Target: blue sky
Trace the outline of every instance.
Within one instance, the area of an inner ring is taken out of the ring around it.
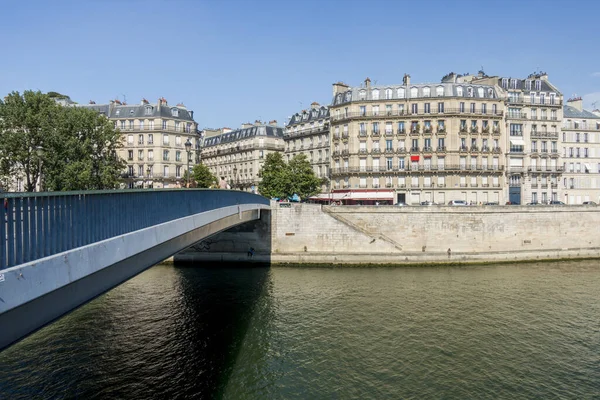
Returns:
[[[584,97],[586,108],[595,100],[600,109],[600,31],[597,25],[600,8],[599,1],[581,1],[575,5],[562,1],[438,1],[378,0],[362,1],[285,1],[257,0],[159,1],[145,0],[27,1],[3,1],[0,16],[0,94],[29,89],[61,92],[82,103],[92,100],[102,104],[115,97],[133,104],[144,98],[154,102],[163,95],[172,105],[181,102],[194,111],[200,127],[236,127],[247,121],[277,119],[281,125],[287,117],[316,101],[327,105],[332,99],[332,82],[343,81],[351,85],[359,85],[367,76],[381,84],[401,83],[403,73],[410,73],[413,82],[437,82],[449,71],[476,73],[482,66],[488,75],[524,77],[538,68],[548,73],[550,80],[568,97],[576,94]]]

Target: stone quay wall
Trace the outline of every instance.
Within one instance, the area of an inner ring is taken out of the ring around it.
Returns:
[[[249,262],[269,262],[273,264],[292,264],[347,265],[352,264],[403,265],[505,262],[586,258],[600,258],[600,207],[586,206],[480,206],[460,207],[438,206],[407,207],[387,206],[344,206],[334,207],[309,204],[283,203],[271,203],[272,210],[259,221],[233,232],[223,232],[208,239],[208,245],[201,243],[179,256],[179,260]],[[256,252],[251,256],[246,253],[251,247]]]

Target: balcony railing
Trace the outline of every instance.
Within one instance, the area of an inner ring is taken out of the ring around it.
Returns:
[[[600,124],[592,125],[574,124],[565,123],[562,127],[563,130],[570,130],[589,131],[600,131]]]
[[[445,172],[453,173],[460,172],[474,172],[479,173],[483,172],[496,173],[505,171],[503,165],[497,166],[483,165],[479,164],[473,165],[415,165],[410,164],[403,168],[395,167],[391,168],[366,166],[356,166],[332,168],[331,171],[333,175],[339,175],[357,173],[375,173],[388,174],[393,172],[398,173],[423,172],[424,173],[430,172],[434,173]]]
[[[530,96],[511,96],[507,98],[509,104],[518,104],[535,105],[539,105],[558,106],[562,105],[562,100],[555,98],[554,99],[550,98],[546,99],[542,102],[538,97],[532,102]]]
[[[531,133],[531,137],[534,138],[553,138],[557,139],[559,137],[559,133],[557,132],[548,132],[536,131],[532,131]]]
[[[398,117],[417,116],[421,117],[447,115],[455,115],[457,114],[470,116],[489,117],[503,117],[503,111],[480,110],[462,110],[459,108],[446,108],[440,111],[434,109],[427,112],[424,110],[420,110],[416,112],[409,110],[399,110],[380,112],[382,111],[363,111],[343,113],[336,115],[331,115],[331,121],[339,121],[351,119],[366,119],[370,118],[387,119],[390,117]]]

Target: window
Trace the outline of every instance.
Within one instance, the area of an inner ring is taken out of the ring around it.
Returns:
[[[439,102],[438,105],[438,113],[444,113],[444,104],[443,102]]]
[[[144,120],[139,120],[139,128],[140,130],[144,130]]]
[[[512,89],[516,89],[517,87],[517,81],[516,79],[512,79],[511,78],[510,83]]]
[[[475,103],[470,103],[470,111],[471,113],[475,113]]]
[[[438,138],[438,150],[445,150],[445,138]]]
[[[176,151],[176,162],[180,162],[181,160],[181,151]]]
[[[405,159],[403,158],[399,158],[398,161],[398,166],[400,170],[404,170],[405,168]]]
[[[411,109],[413,114],[417,114],[418,112],[418,104],[414,103],[411,105]]]
[[[391,140],[386,140],[386,150],[393,150],[393,141]]]
[[[124,130],[126,125],[126,121],[120,121],[121,123],[121,129]]]
[[[502,87],[504,88],[508,88],[508,78],[502,78],[501,83]]]
[[[366,106],[359,106],[359,110],[360,116],[365,116],[366,114]]]
[[[398,98],[405,98],[405,89],[403,88],[398,88],[397,90],[397,94]]]
[[[154,130],[154,121],[152,120],[150,121],[149,122],[149,128],[150,130]]]
[[[436,87],[436,94],[439,98],[440,97],[444,95],[444,90],[443,86],[440,86]]]
[[[410,89],[410,94],[411,98],[415,98],[418,97],[418,89],[415,87],[414,87]]]
[[[463,95],[463,88],[460,86],[459,85],[456,89],[457,93],[457,96],[462,97]]]
[[[393,129],[392,122],[386,122],[385,129],[386,136],[387,134],[391,134],[393,133]]]
[[[531,80],[527,79],[525,82],[525,86],[526,90],[531,90]]]
[[[179,121],[175,121],[175,131],[179,131],[180,129],[180,123]]]
[[[169,150],[163,150],[163,161],[169,161]]]
[[[464,102],[460,102],[459,105],[459,112],[463,113],[465,110],[465,104]]]
[[[169,143],[169,135],[167,134],[163,134],[163,143],[164,145],[168,145]]]
[[[149,161],[153,161],[153,150],[148,150],[148,159]]]
[[[375,116],[379,115],[379,105],[375,105],[372,107],[372,111],[374,117]]]
[[[478,90],[478,97],[483,98],[484,98],[484,89],[481,87],[479,87]]]
[[[162,122],[162,129],[165,130],[167,129],[167,122],[168,121],[164,120]]]
[[[127,139],[127,143],[129,144],[133,144],[133,135],[128,135]]]
[[[392,99],[392,89],[389,89],[389,88],[385,90],[385,98],[388,99]]]
[[[473,89],[472,87],[468,87],[467,89],[467,93],[468,97],[473,97]]]
[[[359,100],[366,100],[366,91],[363,90],[359,92]]]
[[[128,160],[131,161],[133,160],[133,150],[128,150]]]
[[[129,128],[130,130],[134,129],[134,120],[129,120]]]
[[[176,166],[176,178],[180,178],[181,176],[181,166]]]
[[[392,114],[392,106],[393,105],[389,104],[385,106],[386,108],[386,115],[391,116]]]
[[[153,144],[153,134],[149,134],[148,137],[148,144]]]
[[[487,104],[482,104],[481,107],[481,112],[482,114],[486,114],[487,112]]]
[[[510,124],[510,136],[522,136],[522,124]]]
[[[172,108],[171,111],[172,116],[174,117],[178,117],[179,115],[179,110],[176,108]]]
[[[164,177],[168,177],[169,175],[169,166],[165,166],[164,165],[163,170]]]
[[[423,90],[423,97],[430,97],[430,87],[424,87]]]
[[[143,160],[144,158],[144,150],[138,150],[138,160]]]
[[[152,115],[152,106],[146,106],[145,109],[145,115]]]
[[[430,112],[430,103],[425,103],[424,106],[424,113],[429,114]]]
[[[535,81],[535,90],[541,90],[541,79],[540,81],[539,79]]]
[[[143,145],[144,143],[144,136],[143,134],[139,134],[138,137],[138,143],[139,145]]]

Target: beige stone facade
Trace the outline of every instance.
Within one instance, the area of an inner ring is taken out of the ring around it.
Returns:
[[[563,201],[568,204],[579,204],[590,201],[600,204],[600,113],[596,114],[583,109],[581,97],[568,100],[564,108],[562,128],[562,156],[564,168],[561,185],[563,192]]]
[[[255,124],[244,124],[241,129],[233,130],[227,129],[219,132],[212,132],[204,140],[201,152],[201,160],[219,180],[226,182],[230,188],[257,192],[260,180],[259,173],[267,155],[272,152],[284,152],[283,128],[276,126],[276,120],[266,124],[256,120]]]
[[[506,77],[497,77],[479,76],[472,80],[473,83],[494,84],[501,87],[506,101],[505,123],[507,132],[506,157],[508,188],[508,200],[515,204],[544,203],[561,200],[559,181],[563,172],[563,165],[560,159],[561,152],[559,135],[563,112],[563,96],[559,90],[549,82],[546,73],[531,74],[525,79]]]
[[[333,199],[348,204],[364,204],[405,202],[411,205],[426,201],[444,204],[451,200],[464,200],[470,203],[506,202],[505,175],[506,127],[504,121],[505,106],[502,91],[496,84],[473,84],[463,77],[450,74],[439,83],[423,84],[412,84],[407,74],[401,85],[372,85],[368,77],[362,86],[354,87],[339,83],[333,85],[333,101],[330,108],[331,120],[331,168]]]
[[[312,167],[315,174],[318,178],[327,178],[321,189],[322,194],[330,191],[330,155],[329,108],[314,102],[309,110],[304,110],[293,115],[284,130],[285,152],[285,158],[288,163],[295,155],[305,154]]]
[[[153,104],[143,99],[140,104],[134,105],[125,104],[117,100],[103,105],[91,104],[82,106],[96,111],[105,115],[115,124],[115,128],[121,132],[124,146],[119,151],[118,156],[126,162],[127,166],[122,176],[125,187],[134,188],[166,188],[185,187],[184,176],[189,164],[190,171],[196,163],[200,146],[200,137],[197,131],[197,125],[193,118],[193,111],[189,111],[183,104],[169,106],[166,99],[162,98]],[[188,140],[191,144],[191,150],[188,156],[185,144]]]

